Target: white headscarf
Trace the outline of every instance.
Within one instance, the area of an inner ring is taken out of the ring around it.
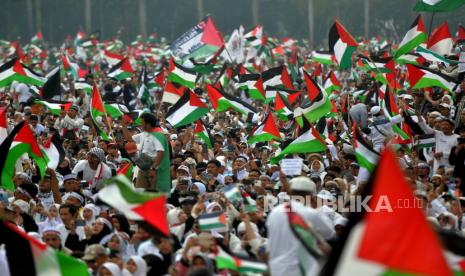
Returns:
[[[112,274],[114,276],[122,276],[122,273],[120,268],[115,263],[107,262],[103,264],[102,267],[104,267],[109,270]],[[100,268],[98,276],[100,274],[102,268]]]
[[[147,272],[147,265],[143,258],[142,258],[139,256],[131,256],[130,259],[132,259],[136,265],[137,269],[133,276],[145,276]]]

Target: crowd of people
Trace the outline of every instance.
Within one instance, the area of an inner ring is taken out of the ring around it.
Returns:
[[[130,46],[120,45],[118,40],[85,47],[68,40],[60,47],[52,47],[41,41],[34,47],[23,47],[22,61],[45,76],[60,61],[65,52],[86,72],[77,77],[67,72],[61,73],[61,90],[52,99],[72,103],[56,113],[36,101],[42,97],[32,85],[16,81],[1,90],[1,101],[6,113],[8,133],[23,120],[29,124],[39,144],[45,145],[55,133],[59,134],[66,155],[58,166],[47,168],[45,175],[41,175],[36,163],[26,153],[16,162],[13,190],[3,189],[0,193],[1,217],[52,248],[85,262],[91,275],[239,275],[239,271],[216,268],[215,260],[218,243],[233,255],[252,259],[268,264],[270,275],[299,275],[298,252],[299,241],[289,227],[284,210],[290,206],[310,224],[329,245],[336,243],[348,221],[350,214],[318,203],[342,199],[347,202],[352,195],[360,194],[369,181],[370,171],[359,162],[352,138],[352,126],[356,123],[368,144],[379,154],[386,146],[394,149],[408,181],[431,224],[465,236],[464,198],[465,186],[465,94],[464,64],[429,62],[422,64],[450,76],[457,85],[450,91],[436,87],[421,89],[410,89],[405,65],[397,65],[399,87],[392,95],[398,110],[397,115],[388,117],[377,98],[366,95],[377,81],[374,75],[353,63],[352,69],[340,71],[336,65],[322,65],[312,61],[311,49],[300,41],[282,42],[287,53],[283,56],[266,57],[257,55],[245,63],[253,63],[259,72],[284,64],[290,69],[292,56],[295,52],[301,61],[298,71],[305,70],[318,82],[332,70],[341,85],[329,96],[338,112],[325,120],[326,151],[303,151],[286,157],[303,160],[300,175],[289,175],[275,162],[269,160],[282,150],[284,143],[296,138],[299,127],[295,120],[276,120],[282,140],[248,144],[252,131],[272,109],[274,99],[265,102],[252,99],[235,85],[241,66],[220,58],[215,70],[202,76],[208,82],[214,82],[224,63],[233,71],[228,84],[223,87],[225,92],[240,98],[259,110],[252,119],[233,109],[223,112],[211,111],[201,119],[212,139],[212,148],[196,135],[195,124],[174,128],[165,120],[170,103],[162,102],[164,86],[150,89],[151,102],[141,100],[139,74],[145,65],[149,75],[153,76],[170,67],[168,45],[165,41],[139,39]],[[152,233],[124,216],[118,209],[111,208],[96,200],[96,195],[112,177],[129,167],[124,173],[131,181],[138,192],[162,192],[167,196],[166,215],[171,233],[169,237]],[[95,123],[91,117],[91,93],[86,89],[96,85],[104,103],[117,103],[128,109],[119,117],[105,116]],[[115,51],[129,58],[135,71],[121,81],[107,76],[112,65],[102,56],[103,51],[118,44]],[[198,216],[219,211],[226,213],[227,231],[201,231]],[[362,42],[355,54],[388,55],[392,54],[392,45],[382,49],[378,40]],[[290,107],[299,108],[307,94],[306,84],[301,71],[293,81],[295,90],[302,94]],[[465,62],[465,52],[459,40],[449,58]],[[0,49],[2,59],[5,64],[19,53],[4,45]],[[233,201],[224,191],[231,185],[236,185],[243,199]],[[211,102],[200,80],[193,91],[206,103]],[[420,147],[420,135],[429,135],[433,142],[429,147]],[[421,130],[415,131],[402,128],[411,118]],[[0,271],[9,271],[4,254],[0,254]],[[139,168],[134,160],[149,159],[148,168]],[[394,126],[401,127],[409,136],[401,140]],[[293,195],[305,196],[309,202],[296,202],[291,199]],[[158,49],[157,56],[144,55],[147,49]],[[110,139],[103,139],[99,131],[107,133]],[[151,134],[156,129],[163,138]],[[246,203],[251,203],[255,208],[246,208]],[[169,168],[162,164],[168,159]]]

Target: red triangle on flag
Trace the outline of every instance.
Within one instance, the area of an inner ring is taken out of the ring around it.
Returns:
[[[164,68],[162,68],[162,69],[155,77],[155,82],[162,87],[163,87],[164,84],[165,74]]]
[[[189,104],[192,106],[194,106],[202,108],[208,108],[208,106],[203,102],[200,99],[195,93],[190,90],[189,91]]]
[[[204,28],[202,36],[201,41],[207,44],[213,45],[219,47],[223,46],[224,42],[223,38],[220,33],[217,29],[211,17],[208,17],[206,24]]]
[[[349,46],[358,46],[357,42],[355,40],[351,35],[352,34],[348,33],[344,26],[336,19],[336,22],[335,22],[338,33],[341,40]]]
[[[206,89],[210,99],[212,105],[214,109],[217,109],[218,105],[218,100],[224,96],[214,87],[207,83],[206,85]]]
[[[313,101],[313,100],[317,98],[317,96],[321,93],[320,89],[313,79],[309,76],[307,72],[304,71],[304,75],[305,81],[307,87],[309,99]]]
[[[408,75],[410,82],[410,86],[413,87],[417,84],[416,83],[426,74],[424,72],[413,65],[409,64],[406,64]]]
[[[406,182],[404,174],[398,164],[396,155],[391,149],[386,148],[381,156],[375,176],[372,197],[368,203],[373,212],[367,212],[364,221],[365,228],[362,235],[357,257],[383,264],[389,269],[410,274],[431,275],[452,275],[444,256],[438,238],[427,221],[424,213],[414,196],[410,185]],[[402,201],[402,206],[395,206]],[[386,208],[376,208],[381,205]]]
[[[197,119],[196,124],[194,131],[194,134],[198,133],[202,133],[204,129],[204,127],[201,121],[199,119],[198,121]]]
[[[169,229],[166,217],[165,207],[166,203],[166,199],[164,195],[163,195],[150,200],[143,203],[143,204],[132,209],[132,211],[140,215],[147,222],[166,236],[170,235]]]
[[[276,97],[274,109],[276,111],[280,110],[286,107],[284,102],[282,98],[280,93],[278,92],[276,95]]]
[[[105,111],[103,103],[98,89],[96,83],[94,83],[93,86],[91,106],[91,109],[94,109],[100,112],[105,113]]]
[[[465,40],[465,28],[463,26],[459,26],[458,33],[457,41],[458,40]]]
[[[122,71],[133,73],[134,71],[130,63],[128,58],[125,58],[122,63],[121,66],[121,70],[124,70]]]
[[[27,121],[16,135],[14,139],[14,142],[24,143],[29,144],[32,153],[39,157],[43,158],[43,156],[42,152],[32,131],[29,126],[28,122]]]
[[[275,121],[271,112],[270,112],[266,119],[263,129],[263,131],[268,133],[274,136],[279,137],[280,137],[280,133],[278,128],[276,125]]]
[[[255,82],[254,87],[258,88],[257,89],[262,95],[264,97],[266,96],[264,87],[263,86],[263,81],[261,77]]]
[[[3,128],[7,128],[8,125],[7,120],[7,112],[8,106],[5,105],[0,107],[0,127]]]
[[[450,32],[449,29],[447,22],[444,22],[440,27],[434,30],[427,44],[427,48],[429,48],[436,44],[442,40],[451,38]]]
[[[21,75],[25,76],[27,75],[22,65],[19,60],[16,60],[16,61],[13,67],[13,71]]]
[[[290,76],[287,71],[286,66],[283,65],[282,68],[281,79],[285,87],[290,89],[294,89],[294,87],[291,79]]]
[[[289,93],[287,97],[290,104],[294,104],[294,103],[299,97],[301,93],[302,92],[298,91],[297,92],[290,94]]]

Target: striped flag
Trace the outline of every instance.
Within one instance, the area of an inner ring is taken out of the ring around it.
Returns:
[[[273,140],[281,140],[281,138],[279,130],[276,124],[272,114],[270,111],[266,116],[261,124],[252,133],[247,141],[248,144],[252,144],[260,142],[265,142]]]
[[[166,120],[175,128],[190,124],[196,121],[203,116],[209,112],[208,106],[193,92],[190,89],[186,88],[184,94],[174,105],[170,107],[166,115]]]
[[[49,160],[47,164],[47,167],[54,169],[58,168],[59,164],[63,161],[66,156],[66,152],[63,146],[61,138],[58,132],[55,132],[44,145],[43,148],[45,153],[48,157]]]
[[[176,103],[181,97],[184,93],[185,87],[182,86],[178,84],[168,81],[167,81],[165,85],[165,86],[162,98],[162,102],[164,102],[172,104]]]
[[[321,64],[332,65],[335,58],[333,53],[328,51],[312,51],[311,57],[312,61],[317,62]]]
[[[212,149],[213,147],[213,139],[205,126],[201,120],[197,120],[196,122],[196,126],[194,130],[194,134],[204,141],[204,142],[207,146],[208,149]]]
[[[224,212],[214,212],[212,213],[207,213],[201,214],[198,218],[199,223],[199,227],[201,231],[209,231],[214,230],[219,231],[223,231],[227,230],[227,223],[226,216]]]
[[[164,194],[160,194],[135,191],[131,182],[124,175],[120,174],[108,180],[106,186],[98,192],[97,196],[98,200],[102,201],[106,204],[116,209],[124,215],[125,215],[127,219],[135,221],[139,223],[139,225],[152,232],[159,232],[165,236],[169,236],[169,229],[166,217],[166,198]]]
[[[40,87],[45,83],[45,79],[21,63],[18,58],[14,58],[0,66],[0,88],[4,87],[9,85],[15,81],[26,84],[30,85],[34,85]]]
[[[362,134],[354,122],[353,127],[353,145],[357,162],[360,166],[366,169],[371,172],[373,172],[377,164],[379,159],[379,155],[365,140]]]
[[[123,60],[124,58],[125,57],[118,54],[111,52],[105,49],[103,55],[104,58],[110,66],[113,66],[117,64]]]
[[[260,81],[260,74],[239,74],[239,79],[236,85],[236,88],[238,88],[244,91],[247,91],[250,97],[250,98],[258,100],[265,100],[265,96],[262,87],[259,86],[261,85],[257,85],[257,82]]]
[[[340,68],[345,69],[352,67],[352,55],[358,45],[354,38],[347,31],[342,24],[341,25],[337,19],[331,28],[328,40],[329,44],[329,48],[334,54],[337,62]]]
[[[207,83],[206,85],[206,89],[208,93],[211,103],[216,112],[223,112],[231,108],[240,113],[245,115],[257,113],[257,111],[254,107],[231,95],[230,95]]]
[[[292,108],[288,102],[287,98],[283,96],[279,91],[276,95],[275,101],[274,110],[278,117],[285,122],[293,118],[293,112]]]
[[[451,77],[448,76],[439,72],[426,67],[418,66],[411,64],[406,65],[408,71],[408,75],[410,83],[410,87],[413,89],[417,89],[431,87],[439,87],[448,91],[452,91],[456,84]]]
[[[68,55],[65,53],[63,53],[61,59],[64,71],[69,74],[73,76],[74,80],[77,80],[79,77],[79,67],[76,63],[72,62]]]
[[[341,84],[335,75],[333,71],[330,71],[327,76],[325,80],[323,85],[324,89],[329,96],[333,91],[338,91],[342,88]]]
[[[434,133],[432,134],[426,134],[418,136],[417,147],[421,149],[435,147],[436,143],[435,135]]]
[[[451,11],[456,10],[462,6],[464,3],[465,5],[465,0],[418,0],[417,4],[415,5],[414,10],[418,12],[447,12]]]
[[[168,80],[169,81],[176,83],[194,90],[197,76],[196,72],[190,69],[180,65],[175,62],[173,58],[171,58],[169,62],[170,62],[170,68]]]
[[[268,267],[266,263],[251,259],[242,257],[239,257],[227,252],[226,250],[221,247],[221,245],[217,244],[216,249],[216,254],[215,258],[216,266],[218,270],[227,269],[237,271],[241,273],[260,273],[262,274],[268,272]]]
[[[6,105],[2,105],[4,106],[0,106],[0,145],[1,145],[8,135],[8,123],[7,114],[8,106]]]
[[[282,65],[282,66],[272,68],[265,71],[261,73],[262,85],[266,91],[267,88],[279,87],[280,88],[294,89],[291,78],[287,71],[286,66]]]
[[[301,114],[296,114],[296,111],[294,111],[294,117],[297,117],[303,114],[310,122],[314,122],[318,120],[327,114],[331,111],[332,107],[331,101],[330,101],[326,92],[319,84],[312,79],[306,71],[304,71],[304,77],[307,89],[309,102],[308,104],[302,104],[302,110],[297,112]]]
[[[230,184],[221,189],[221,191],[230,202],[234,202],[240,200],[241,198],[241,194],[236,184]]]
[[[417,17],[404,37],[399,45],[397,50],[395,54],[395,59],[399,59],[403,55],[407,54],[418,46],[426,41],[427,39],[425,28],[421,15],[418,15]]]
[[[128,58],[123,58],[120,62],[113,66],[109,71],[107,75],[110,79],[111,78],[115,79],[119,81],[124,80],[129,77],[132,77],[134,71],[130,63]]]
[[[434,31],[428,41],[427,48],[432,51],[440,55],[450,55],[453,47],[453,42],[449,29],[447,22],[444,22],[439,28]]]
[[[67,112],[72,105],[72,102],[68,102],[49,100],[35,100],[35,104],[36,103],[40,104],[47,108],[48,111],[54,115],[60,115],[62,109],[63,109]]]
[[[108,141],[110,140],[109,136],[99,127],[98,117],[102,118],[102,119],[106,117],[106,114],[104,106],[98,89],[96,84],[94,82],[93,89],[90,101],[90,113],[93,124],[99,136],[101,136],[103,140]]]

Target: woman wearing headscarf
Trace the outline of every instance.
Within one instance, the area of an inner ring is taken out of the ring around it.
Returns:
[[[85,225],[91,227],[94,222],[99,215],[100,213],[100,207],[99,207],[94,204],[89,203],[84,206],[82,216],[85,222]]]
[[[126,217],[124,215],[118,214],[114,214],[113,216],[112,214],[111,220],[113,227],[116,232],[123,232],[127,234],[128,236],[132,236],[132,234],[130,230],[130,226],[128,221]]]
[[[124,262],[128,260],[131,255],[135,254],[134,248],[133,246],[129,246],[128,239],[129,241],[129,236],[124,232],[121,232],[117,233],[112,233],[104,237],[100,242],[100,243],[108,248],[113,251],[120,253],[121,256]]]
[[[206,185],[201,182],[194,182],[193,184],[189,186],[188,190],[193,192],[198,193],[196,194],[200,196],[204,194],[205,194],[206,190]]]
[[[61,225],[62,221],[60,217],[58,212],[60,205],[58,204],[53,204],[48,208],[47,213],[47,217],[44,222],[39,222],[38,224],[40,232],[44,229],[48,227],[57,227],[60,223]]]
[[[178,240],[183,240],[183,238],[185,230],[185,223],[187,220],[187,216],[182,209],[178,208],[177,208],[170,210],[167,214],[167,220],[170,228],[170,232],[178,238]]]
[[[120,268],[115,263],[107,262],[100,267],[100,268],[97,275],[100,276],[122,276],[122,272]]]
[[[147,273],[147,264],[143,258],[135,255],[130,257],[126,264],[126,269],[134,276],[145,276]]]
[[[112,225],[107,219],[100,217],[93,224],[92,228],[88,227],[84,227],[85,231],[86,238],[82,241],[87,245],[95,244],[99,244],[104,237],[112,233]]]

